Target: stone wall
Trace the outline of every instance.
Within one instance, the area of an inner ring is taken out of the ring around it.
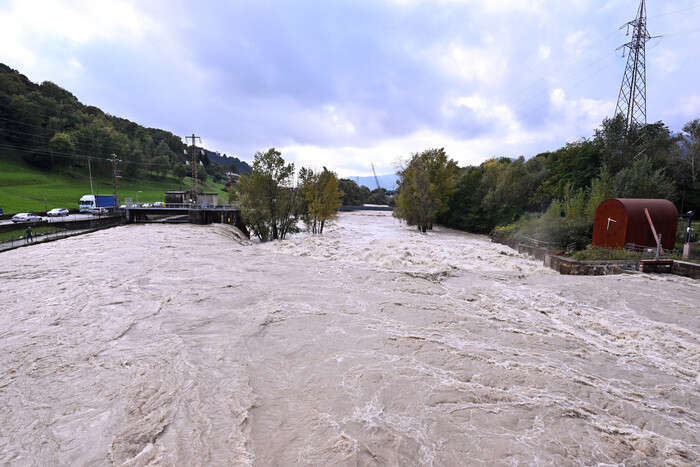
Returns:
[[[544,265],[564,275],[600,275],[621,274],[626,272],[639,270],[639,262],[626,260],[622,261],[578,261],[571,258],[555,255],[547,254],[544,259]]]
[[[695,279],[700,279],[700,264],[681,261],[674,261],[670,271],[674,274],[679,275]]]
[[[667,260],[662,259],[658,260],[642,260],[640,263],[640,271],[645,273],[649,273],[666,274],[672,273],[673,260]]]
[[[564,275],[608,275],[639,271],[647,273],[668,273],[696,279],[700,279],[700,264],[674,260],[620,260],[598,261],[578,261],[572,258],[562,256],[557,252],[521,244],[512,244],[492,238],[493,242],[507,245],[517,251],[543,261],[544,265]]]

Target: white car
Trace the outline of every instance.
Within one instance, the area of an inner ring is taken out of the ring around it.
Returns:
[[[108,208],[104,207],[97,207],[89,210],[90,213],[94,215],[104,215],[109,213],[109,212]]]
[[[12,222],[16,223],[27,222],[41,222],[43,219],[39,216],[34,214],[28,213],[18,213],[11,218]]]
[[[47,212],[47,216],[52,217],[60,217],[67,216],[69,213],[68,209],[62,208],[55,208]]]

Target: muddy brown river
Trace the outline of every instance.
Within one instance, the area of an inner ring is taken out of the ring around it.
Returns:
[[[235,240],[225,226],[137,225],[120,227],[0,254],[0,465],[435,465],[696,465],[700,464],[700,282],[674,276],[635,274],[600,277],[564,277],[486,238],[440,228],[423,236],[384,213],[347,213],[322,236],[297,235],[284,242],[248,245]]]

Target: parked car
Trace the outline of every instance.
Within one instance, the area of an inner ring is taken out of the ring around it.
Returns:
[[[18,213],[11,218],[12,222],[16,223],[27,222],[40,222],[43,220],[42,217],[35,214],[27,213]]]
[[[165,203],[163,202],[156,202],[152,203],[152,206],[155,207],[164,207],[165,205]]]
[[[47,216],[52,217],[58,217],[67,216],[69,213],[68,209],[62,208],[55,208],[47,212]]]
[[[143,202],[142,207],[148,208],[153,207],[153,204],[151,203],[144,203]]]

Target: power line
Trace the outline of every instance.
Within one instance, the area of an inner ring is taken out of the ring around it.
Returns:
[[[12,145],[4,143],[0,143],[0,149],[2,148],[25,152],[40,156],[66,158],[74,158],[94,160],[107,162],[111,162],[111,158],[98,157],[93,155],[89,155],[76,153],[70,153],[58,152],[43,148],[34,148]],[[120,160],[121,163],[139,165],[150,167],[170,167],[170,165],[157,163]]]
[[[676,32],[665,34],[664,33],[664,37],[671,36],[676,36],[680,35],[689,34],[700,32],[700,28],[696,28],[698,29],[693,29],[689,30]]]
[[[128,181],[131,183],[148,183],[148,181],[140,178],[124,176],[119,173],[118,174],[119,179]],[[94,190],[93,186],[91,173],[88,175],[79,175],[79,178],[83,180],[89,178],[90,182],[90,192],[94,194]],[[36,156],[49,157],[49,154],[38,154],[32,150],[22,149],[15,149],[19,151],[31,153]],[[90,165],[90,161],[99,158],[91,157],[86,157],[88,164],[88,168],[90,172],[92,172]],[[72,158],[72,156],[61,155],[57,155],[54,157],[65,158]],[[110,163],[111,159],[101,159],[99,159]],[[119,160],[119,163],[129,163],[129,161],[125,161]],[[0,142],[0,149],[2,149],[3,144]]]
[[[5,128],[0,128],[0,130],[10,134],[31,136],[34,141],[43,144],[49,144],[53,138],[33,133],[26,132]],[[74,138],[78,144],[86,146],[89,148],[96,148],[97,146],[94,140],[87,137],[78,136],[74,135],[69,135],[72,141]],[[111,153],[98,152],[94,152],[94,154],[109,156]]]
[[[54,151],[48,148],[40,148],[28,148],[32,150],[42,151],[57,155],[60,154],[79,157],[87,157],[95,159],[99,159],[110,160],[112,153],[94,152],[90,155],[73,152],[69,153]],[[34,133],[25,132],[6,128],[0,128],[0,131],[30,136],[38,142],[45,144],[50,142],[51,138]],[[122,161],[128,163],[146,165],[154,165],[167,166],[164,164],[154,163],[150,162]],[[14,149],[26,149],[26,146],[17,146],[10,144],[0,142],[0,145],[10,146]],[[94,140],[91,140],[86,137],[82,137],[84,141],[88,141],[94,143],[87,146],[95,147]],[[97,156],[107,156],[104,158],[97,157]],[[74,138],[72,134],[70,138]]]
[[[64,128],[60,130],[54,130],[46,126],[31,124],[21,120],[0,116],[0,120],[4,120],[9,122],[13,122],[28,127],[36,128],[45,131],[52,131],[69,132],[72,130],[79,130],[76,128]],[[88,141],[94,146],[94,141],[88,136],[83,136],[74,132],[68,134],[72,139]],[[36,135],[37,137],[41,137],[49,140],[52,138],[42,135],[38,135],[30,133],[22,132],[19,130],[14,130],[6,128],[0,128],[0,130],[3,130],[20,134]],[[115,128],[110,124],[109,128],[128,138],[130,137],[126,134],[121,132]],[[158,130],[171,135],[176,136],[164,130]],[[160,143],[166,139],[160,139]],[[113,117],[117,119],[121,117]],[[153,141],[155,144],[156,140]]]
[[[517,99],[514,109],[521,107],[521,103],[526,103],[548,91],[539,90],[529,95],[525,95],[527,91],[541,84],[542,80],[541,78],[536,78],[528,85],[519,89],[514,95],[519,95],[524,97],[518,100]],[[580,67],[580,69],[586,69],[602,61],[611,58],[606,55],[587,62]],[[618,33],[617,29],[604,36],[600,36],[588,44],[591,46],[600,43]],[[578,70],[574,70],[563,75],[563,78],[572,77],[579,74]],[[533,76],[536,72],[531,68],[527,68]]]
[[[11,130],[4,128],[0,128],[0,131],[4,131],[10,133],[22,134],[23,135],[32,136],[34,140],[39,143],[46,144],[50,143],[51,138],[47,138],[36,134]],[[111,153],[97,152],[93,152],[92,155],[87,157],[95,157],[95,155],[100,155],[104,156],[111,157]],[[80,143],[94,148],[96,145],[93,140],[87,140],[93,143],[92,144]],[[53,151],[51,150],[47,148],[48,151]]]
[[[700,8],[700,3],[693,5],[682,9],[666,12],[651,16],[648,18],[654,19],[673,15],[687,12],[695,9]]]
[[[5,127],[0,127],[0,131],[5,131],[11,133],[27,135],[32,136],[43,139],[47,141],[51,141],[52,137],[35,133],[31,133],[19,130],[16,130]],[[94,143],[94,140],[87,136],[80,135],[75,133],[68,134],[71,139],[86,141]],[[57,132],[65,133],[70,130],[65,129]],[[30,125],[45,130],[50,130],[47,128],[39,127],[32,125]],[[11,120],[1,117],[0,119],[7,120]],[[23,123],[19,121],[13,120],[18,123]]]
[[[3,131],[7,133],[31,136],[33,140],[39,143],[44,144],[49,144],[52,138],[47,137],[33,133],[24,132],[5,128],[0,128],[0,131]],[[96,145],[93,140],[85,138],[80,138],[84,141],[77,143],[88,146],[93,148],[97,146]],[[108,156],[112,153],[94,152],[92,154]],[[70,137],[73,139],[73,136]]]
[[[593,70],[582,74],[575,71],[564,76],[572,76],[577,73],[581,76],[579,79],[571,83],[568,87],[570,89],[575,88],[582,83],[588,80],[592,75],[596,75],[613,65],[612,61],[594,69],[591,66],[612,58],[610,57],[601,57],[601,58],[591,62],[583,68],[589,68]],[[525,96],[517,101],[511,108],[515,111],[520,110],[535,99],[541,97],[543,94],[551,92],[549,88],[548,89],[540,90],[532,94]]]

